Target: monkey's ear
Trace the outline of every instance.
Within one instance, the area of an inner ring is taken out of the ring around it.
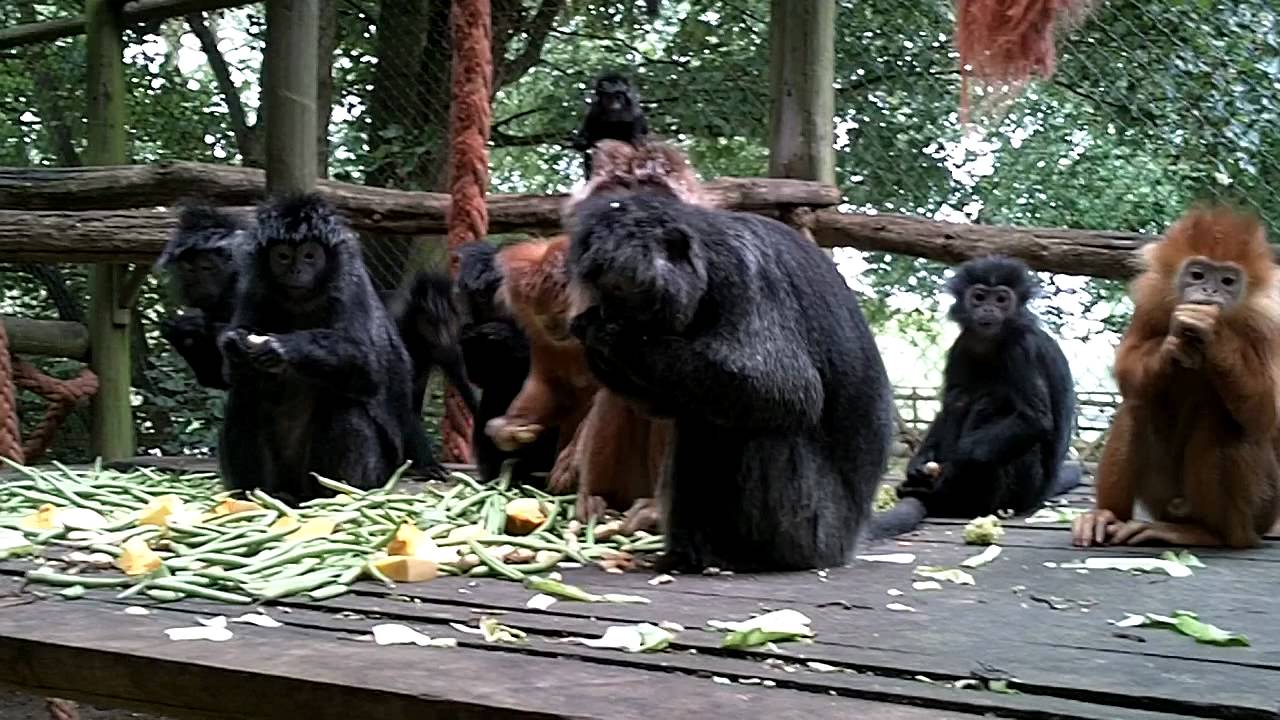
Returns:
[[[692,238],[685,228],[679,225],[674,225],[663,228],[658,238],[660,244],[668,259],[675,262],[687,263],[691,262],[693,253]]]

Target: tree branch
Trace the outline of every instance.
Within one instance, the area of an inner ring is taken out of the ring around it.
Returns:
[[[204,12],[194,12],[186,15],[185,19],[191,31],[197,38],[206,57],[228,109],[228,113],[239,150],[245,165],[259,168],[262,164],[257,141],[257,127],[249,125],[245,108],[236,85],[231,76],[230,68],[224,56],[218,47],[216,34],[206,22]]]
[[[498,66],[495,68],[494,91],[510,83],[517,81],[539,62],[547,39],[564,4],[564,0],[542,0],[528,25],[526,42],[524,47],[516,57],[510,59],[500,58]]]

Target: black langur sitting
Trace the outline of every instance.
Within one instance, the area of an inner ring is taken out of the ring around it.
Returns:
[[[606,139],[616,140],[633,144],[645,138],[649,133],[648,120],[641,106],[639,95],[626,77],[618,73],[610,72],[602,75],[595,80],[592,100],[580,128],[575,134],[572,147],[582,153],[585,178],[592,178],[592,150],[599,141]]]
[[[156,264],[157,269],[168,274],[170,286],[184,310],[178,317],[161,320],[160,334],[191,367],[199,384],[209,388],[226,389],[222,358],[217,345],[217,337],[231,319],[240,265],[250,236],[244,225],[231,215],[203,204],[189,203],[180,206],[177,229],[171,237]]]
[[[959,266],[946,286],[954,301],[948,314],[962,329],[949,351],[945,371],[942,407],[907,467],[905,479],[898,488],[899,504],[873,518],[870,534],[873,540],[912,531],[926,515],[970,519],[1008,509],[1017,515],[1035,508],[1047,498],[1075,487],[1081,478],[1077,465],[1063,467],[1074,425],[1075,399],[1073,380],[1068,361],[1054,338],[1042,329],[1027,305],[1039,288],[1034,276],[1023,262],[1010,258],[995,256],[971,260]]]
[[[463,319],[460,341],[468,379],[481,389],[478,407],[473,414],[472,452],[482,479],[489,481],[499,476],[505,460],[515,460],[512,481],[542,488],[557,456],[558,434],[554,429],[545,430],[536,441],[511,452],[500,450],[485,430],[488,420],[502,416],[522,388],[530,367],[529,341],[514,320],[497,306],[495,297],[503,279],[494,263],[496,248],[488,242],[476,241],[459,247],[460,265],[457,283],[459,303]]]
[[[742,571],[793,570],[840,565],[849,559],[885,465],[891,434],[890,385],[873,337],[856,298],[828,256],[792,228],[766,217],[687,204],[655,178],[636,189],[592,194],[572,207],[570,270],[576,310],[571,330],[584,344],[590,368],[602,384],[653,416],[673,419],[674,434],[659,492],[667,544],[659,568],[698,572],[709,567]]]
[[[284,500],[297,502],[328,494],[312,477],[312,473],[368,489],[385,482],[406,456],[404,444],[412,418],[410,359],[368,276],[356,237],[323,199],[313,194],[278,198],[261,207],[234,316],[220,340],[230,386],[220,444],[220,463],[224,482],[232,489],[260,488]]]

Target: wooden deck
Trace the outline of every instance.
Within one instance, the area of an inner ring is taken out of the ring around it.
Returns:
[[[150,616],[127,615],[109,593],[70,602],[51,597],[48,588],[20,588],[21,564],[0,564],[0,682],[31,693],[147,710],[176,718],[253,718],[257,720],[412,718],[797,718],[883,718],[890,720],[984,717],[1044,719],[1137,720],[1184,717],[1248,720],[1280,717],[1280,550],[1275,543],[1247,552],[1198,551],[1205,565],[1188,578],[1045,567],[1101,554],[1158,555],[1159,549],[1081,552],[1070,547],[1066,528],[1010,521],[999,559],[971,571],[977,584],[915,592],[911,570],[918,565],[953,566],[978,550],[961,542],[961,522],[932,522],[908,542],[885,543],[864,552],[912,552],[917,560],[904,565],[860,561],[831,571],[758,576],[679,576],[673,583],[650,586],[651,573],[612,575],[593,568],[564,571],[565,580],[589,590],[629,592],[652,599],[649,605],[558,602],[543,612],[525,608],[531,592],[512,582],[448,578],[389,590],[364,582],[351,594],[323,603],[288,602],[267,609],[285,628],[232,625],[236,637],[226,642],[169,642],[163,629],[195,624],[195,618],[245,613],[241,607],[191,601],[152,606]],[[811,617],[817,640],[813,644],[783,643],[778,653],[720,650],[718,632],[702,628],[708,619],[745,619],[755,612],[793,607]],[[1251,647],[1210,647],[1167,629],[1115,627],[1107,622],[1130,612],[1168,612],[1193,609],[1207,622],[1249,635]],[[632,654],[562,642],[563,637],[599,637],[609,624],[676,622],[686,627],[666,653]],[[459,647],[376,646],[369,631],[376,622],[405,623],[433,637],[457,637]],[[491,644],[450,628],[451,621],[472,624],[486,614],[529,633],[525,646]],[[1017,695],[947,686],[953,680],[1006,677]],[[912,607],[916,612],[887,610],[893,601]],[[1072,495],[1074,506],[1086,503],[1087,491]]]

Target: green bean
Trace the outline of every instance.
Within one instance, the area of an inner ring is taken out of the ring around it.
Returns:
[[[161,602],[174,602],[183,599],[184,593],[171,590],[155,589],[147,589],[145,592],[146,595],[154,600]]]
[[[364,491],[345,483],[325,477],[315,473],[311,473],[320,485],[343,495],[352,496],[360,496],[364,495]]]
[[[506,523],[505,498],[501,495],[495,495],[490,498],[484,517],[485,521],[484,526],[487,531],[492,534],[501,533],[504,528]]]
[[[86,591],[85,586],[79,584],[66,587],[56,594],[65,599],[78,599],[84,596]]]
[[[102,588],[109,587],[120,587],[134,582],[129,577],[98,577],[57,573],[38,569],[29,571],[25,575],[26,581],[58,586],[65,586],[82,585],[86,587]]]
[[[337,583],[341,585],[349,585],[357,581],[364,573],[364,564],[362,563],[344,570],[337,579]]]
[[[298,517],[297,511],[289,506],[285,503],[271,496],[260,489],[254,489],[249,492],[252,499],[265,507],[275,510],[282,515],[286,515],[292,517]]]
[[[379,489],[372,491],[376,494],[389,494],[396,486],[401,479],[403,475],[411,465],[411,461],[406,461],[395,471],[384,485]]]
[[[305,592],[313,591],[321,587],[332,584],[338,575],[330,571],[322,571],[277,582],[273,582],[247,588],[260,599],[267,600],[273,600]]]
[[[365,563],[364,569],[369,575],[383,584],[387,587],[391,588],[395,588],[395,583],[380,570],[376,566],[372,560]]]
[[[321,601],[337,597],[351,590],[349,584],[341,583],[324,588],[317,589],[304,593],[305,597],[313,601]]]
[[[180,593],[199,598],[237,604],[247,604],[252,602],[252,598],[244,595],[222,591],[168,578],[162,578],[149,581],[148,595],[151,590],[167,590]]]
[[[470,549],[481,561],[484,565],[489,567],[496,573],[512,580],[521,581],[524,579],[524,574],[519,571],[515,570],[489,553],[482,545],[474,540],[470,540],[469,545]]]
[[[307,558],[337,553],[351,553],[355,551],[354,547],[334,544],[329,544],[316,547],[305,548],[269,559],[240,569],[241,572],[248,574],[255,574],[263,570]]]
[[[495,490],[484,490],[468,497],[457,505],[447,511],[448,515],[454,517],[458,516],[472,506],[486,501],[495,494]]]

